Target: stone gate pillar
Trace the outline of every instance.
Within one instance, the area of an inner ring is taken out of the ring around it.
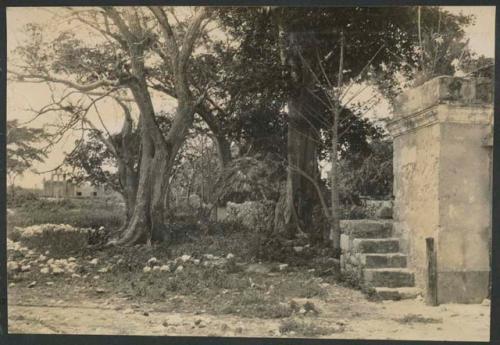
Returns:
[[[414,270],[416,285],[424,290],[426,283],[426,249],[425,238],[434,237],[437,254],[438,286],[438,302],[477,303],[487,297],[489,292],[491,225],[491,179],[493,107],[492,100],[493,94],[491,81],[482,78],[470,79],[451,77],[438,77],[399,96],[395,103],[395,116],[388,126],[394,141],[394,233],[401,238],[401,243],[409,258],[408,267]]]

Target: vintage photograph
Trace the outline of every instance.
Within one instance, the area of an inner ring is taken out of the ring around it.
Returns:
[[[91,7],[7,7],[7,235],[8,333],[366,339],[489,341],[490,335],[493,115],[495,31],[495,6],[293,7],[99,6]]]

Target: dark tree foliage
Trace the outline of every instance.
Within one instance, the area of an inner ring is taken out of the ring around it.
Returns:
[[[367,144],[365,150],[355,152],[342,158],[339,160],[340,190],[340,198],[342,203],[347,206],[354,205],[360,205],[361,197],[366,196],[379,199],[392,197],[393,170],[392,157],[392,141],[385,138],[380,138]]]
[[[116,159],[94,132],[90,132],[86,140],[79,139],[75,143],[75,149],[66,156],[64,164],[72,168],[71,176],[71,180],[76,183],[89,182],[94,186],[105,186],[114,190],[121,192],[118,176],[116,169],[117,164]]]
[[[7,157],[7,174],[9,179],[9,183],[13,188],[16,177],[20,176],[33,166],[34,163],[39,162],[43,162],[47,155],[45,148],[43,144],[47,138],[47,133],[41,128],[33,128],[21,126],[18,120],[9,120],[7,123],[7,138],[6,143]]]

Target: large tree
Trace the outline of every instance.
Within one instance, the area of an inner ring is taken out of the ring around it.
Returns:
[[[196,8],[193,14],[186,19],[187,25],[171,25],[172,18],[163,7],[129,7],[124,8],[104,7],[97,9],[71,10],[70,18],[81,22],[105,38],[99,46],[74,39],[71,33],[64,33],[52,42],[52,46],[60,49],[47,49],[36,31],[32,41],[20,51],[25,64],[20,70],[10,72],[27,81],[60,84],[80,92],[89,93],[109,94],[124,90],[131,96],[139,111],[140,135],[140,146],[137,189],[133,212],[120,237],[111,243],[124,245],[149,241],[154,231],[165,231],[165,197],[175,159],[193,122],[196,107],[203,101],[203,94],[195,96],[190,88],[188,69],[196,42],[200,37],[210,13],[208,8]],[[177,104],[170,128],[166,134],[162,133],[156,118],[156,112],[148,82],[148,74],[152,64],[159,64],[170,71],[170,81],[175,94]]]
[[[306,8],[284,8],[276,7],[266,12],[248,8],[229,9],[221,17],[227,31],[238,40],[241,59],[251,71],[248,75],[264,75],[259,93],[271,93],[282,96],[281,100],[286,102],[288,125],[288,172],[286,189],[283,193],[282,202],[278,203],[276,228],[279,232],[293,236],[301,232],[318,241],[327,239],[328,232],[318,234],[312,221],[313,207],[321,201],[313,182],[319,179],[318,152],[336,119],[338,124],[344,108],[349,106],[348,88],[373,79],[384,94],[391,96],[401,90],[399,80],[412,78],[416,69],[423,69],[419,52],[419,20],[416,7],[362,8],[358,7]],[[436,7],[425,9],[426,26],[430,22],[447,29],[447,40],[460,40],[464,37],[462,27],[470,20],[463,16],[454,16]],[[438,73],[449,68],[451,61],[439,59],[432,73]],[[338,137],[333,144],[341,149],[342,141]],[[336,162],[336,149],[329,160]],[[359,114],[354,108],[350,113]],[[338,218],[336,228],[338,235]]]

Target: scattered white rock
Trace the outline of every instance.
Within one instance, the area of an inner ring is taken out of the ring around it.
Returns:
[[[7,270],[10,271],[18,271],[19,269],[19,264],[15,261],[8,261],[7,266]]]
[[[46,250],[44,254],[46,255],[49,255],[50,253],[50,251],[48,250],[47,251]]]
[[[13,283],[12,281],[9,285],[9,287],[14,287],[15,285],[14,281]]]
[[[185,255],[187,254],[183,255],[180,258],[181,261],[185,263],[186,262],[190,260],[191,260],[191,256],[189,255]]]
[[[226,257],[226,259],[230,260],[235,258],[235,255],[231,253],[228,253]]]
[[[154,257],[150,258],[147,262],[147,263],[149,266],[153,266],[158,264],[158,261],[156,257]]]
[[[31,265],[27,264],[29,265],[25,265],[21,266],[21,272],[26,272],[31,270]]]
[[[106,267],[104,267],[100,269],[97,271],[100,273],[106,273],[110,270]]]
[[[49,265],[54,263],[54,259],[52,258],[51,258],[47,261],[47,265],[48,263]]]
[[[74,273],[70,276],[73,278],[81,278],[81,275]]]
[[[198,259],[194,259],[193,262],[194,265],[199,265],[200,264],[200,260]]]
[[[52,267],[52,272],[54,275],[61,274],[65,271],[62,268],[55,266]]]
[[[97,288],[96,291],[98,293],[104,293],[105,291],[105,290],[101,288]]]
[[[155,266],[151,269],[153,269],[153,271],[157,271],[160,270],[160,266]]]
[[[49,269],[48,267],[44,267],[40,269],[40,273],[44,274],[48,274],[49,273]]]
[[[48,258],[44,255],[40,254],[40,256],[38,258],[39,261],[44,261]]]
[[[285,271],[288,267],[290,265],[286,264],[280,264],[279,267],[279,271]]]
[[[248,265],[245,271],[250,273],[254,273],[265,274],[269,273],[271,270],[269,266],[259,263],[257,263]]]
[[[160,271],[163,271],[170,272],[170,266],[168,265],[163,265],[160,267]]]
[[[46,282],[47,287],[48,286],[51,286],[55,284],[53,283],[55,282],[50,281]]]
[[[185,268],[181,265],[179,266],[178,266],[175,272],[178,273],[183,271],[184,269]]]
[[[101,277],[98,275],[97,275],[93,276],[94,281],[95,280],[97,280]]]
[[[151,271],[151,267],[147,266],[146,266],[142,269],[144,270],[142,271],[146,273]]]
[[[92,259],[89,263],[92,265],[97,265],[98,264],[98,260],[99,259],[96,258]]]
[[[299,253],[303,251],[304,249],[304,247],[300,246],[294,246],[293,249],[296,253]]]
[[[32,282],[28,284],[28,288],[30,288],[34,287],[37,283],[36,281],[32,281]]]
[[[75,262],[76,260],[76,258],[72,257],[70,257],[66,260],[69,262]]]

